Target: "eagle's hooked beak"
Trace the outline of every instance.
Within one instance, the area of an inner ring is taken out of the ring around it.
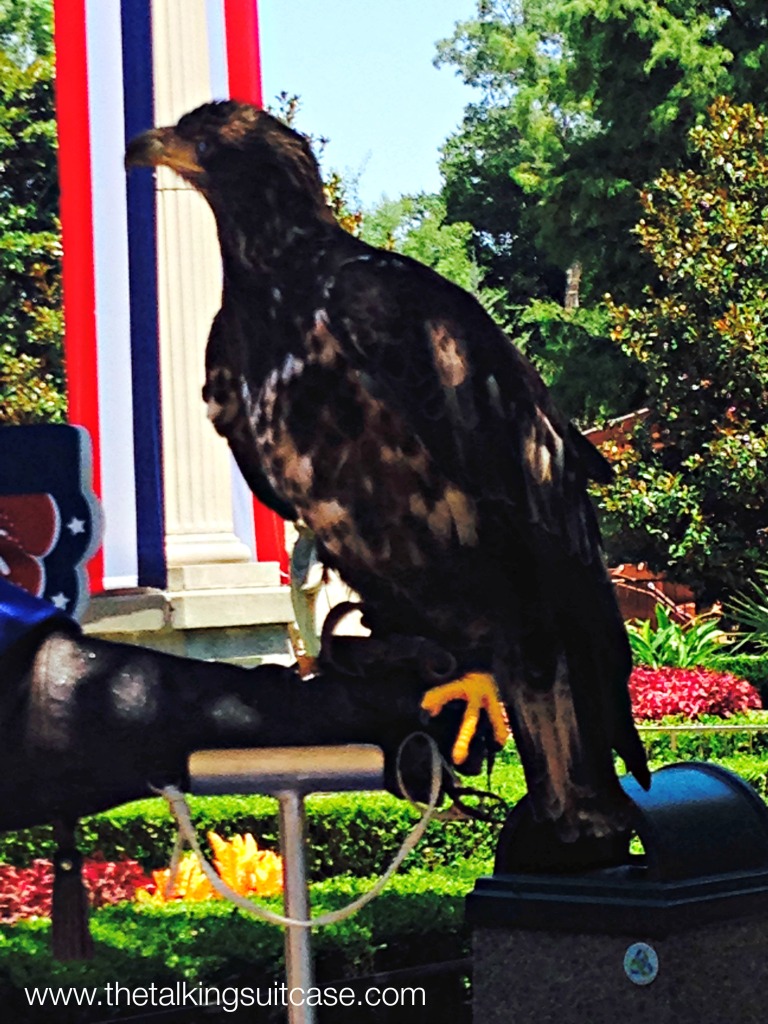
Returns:
[[[125,168],[167,166],[184,177],[201,175],[205,172],[198,162],[194,143],[180,138],[173,128],[158,128],[147,131],[131,140],[125,154]]]

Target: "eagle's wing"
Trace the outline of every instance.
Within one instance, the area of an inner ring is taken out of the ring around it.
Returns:
[[[209,418],[220,435],[226,438],[236,462],[247,484],[257,499],[285,519],[294,520],[298,517],[292,505],[276,493],[264,471],[257,450],[252,422],[252,399],[248,390],[247,364],[248,360],[247,335],[242,332],[237,307],[231,308],[225,297],[224,304],[215,317],[209,335],[205,358],[206,366],[206,381],[201,394],[207,406]]]
[[[399,412],[443,473],[476,500],[480,517],[485,507],[496,523],[485,536],[509,535],[499,546],[508,552],[514,544],[531,552],[532,579],[517,579],[509,572],[510,601],[494,594],[500,638],[494,672],[510,712],[532,795],[542,815],[556,819],[578,812],[585,796],[597,808],[623,800],[613,769],[612,750],[617,750],[642,784],[648,781],[644,751],[633,725],[627,685],[631,662],[626,634],[602,559],[599,529],[586,489],[588,478],[607,479],[611,471],[596,450],[556,412],[537,373],[472,297],[424,267],[404,257],[377,253],[342,264],[327,294],[328,327],[367,390]],[[520,650],[504,649],[503,634],[520,637],[519,611],[528,601],[536,606],[527,610]]]
[[[474,497],[506,501],[516,522],[537,524],[587,563],[600,554],[600,540],[585,489],[587,478],[609,479],[611,469],[591,444],[557,413],[538,374],[470,295],[415,261],[386,252],[349,261],[341,266],[330,289],[326,309],[331,330],[367,389],[396,409],[410,425],[442,472]]]

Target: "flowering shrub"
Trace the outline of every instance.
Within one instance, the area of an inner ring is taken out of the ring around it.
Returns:
[[[150,882],[140,864],[134,860],[108,861],[97,853],[93,858],[85,860],[83,870],[83,878],[89,893],[90,905],[97,907],[132,900],[138,889],[146,887]]]
[[[91,906],[96,908],[133,899],[160,904],[183,899],[200,901],[218,897],[193,853],[182,858],[172,892],[166,895],[171,870],[153,871],[150,879],[137,861],[128,859],[109,861],[99,854],[83,862],[83,877]],[[208,832],[208,840],[215,854],[214,863],[221,878],[240,895],[274,896],[283,891],[282,859],[272,851],[260,850],[252,834],[236,835],[230,840],[223,839],[214,832]],[[50,916],[53,885],[53,866],[50,860],[37,858],[24,868],[0,863],[0,923],[11,924],[24,918]]]
[[[50,916],[53,875],[52,862],[36,858],[29,866],[20,868],[4,864],[0,866],[0,923],[14,923],[23,918],[38,916]]]
[[[729,673],[700,667],[688,668],[636,666],[633,670],[628,684],[635,718],[657,721],[667,715],[682,714],[693,720],[705,714],[727,717],[733,713],[762,707],[759,693],[750,683]]]
[[[272,851],[260,850],[252,834],[236,835],[230,840],[225,840],[214,832],[208,832],[208,840],[215,854],[214,864],[219,875],[228,886],[241,895],[271,896],[279,894],[283,888],[282,858]],[[189,852],[181,860],[172,889],[169,893],[170,868],[152,872],[152,881],[136,893],[138,900],[159,903],[180,900],[197,901],[218,898],[218,894],[202,870],[196,856]]]
[[[53,885],[53,866],[50,860],[35,859],[27,867],[17,867],[7,864],[0,864],[0,923],[11,924],[24,918],[43,916],[50,916]],[[131,860],[108,862],[102,857],[97,856],[83,862],[83,880],[89,895],[89,901],[92,906],[97,907],[134,899],[137,889],[145,887],[151,883],[138,862]]]

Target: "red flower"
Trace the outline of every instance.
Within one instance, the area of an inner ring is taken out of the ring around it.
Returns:
[[[729,673],[698,667],[689,669],[668,667],[652,668],[637,666],[633,670],[630,678],[629,687],[635,718],[657,721],[667,715],[681,714],[694,719],[706,714],[727,717],[733,713],[760,708],[761,702],[758,691],[748,682]]]
[[[0,496],[0,577],[19,586],[34,596],[42,596],[45,585],[45,571],[42,559],[51,552],[59,537],[60,519],[57,504],[48,493],[33,494]]]
[[[51,906],[53,870],[50,861],[35,859],[28,867],[20,868],[5,864],[0,864],[0,923],[12,924],[23,918],[38,916],[50,916]]]
[[[30,865],[21,868],[6,864],[0,864],[0,924],[12,924],[21,919],[36,916],[50,916],[53,884],[53,867],[50,861],[36,858]],[[89,901],[92,906],[99,907],[114,903],[133,900],[137,889],[142,889],[151,885],[151,880],[136,861],[126,859],[115,862],[106,861],[100,854],[83,862],[83,879],[89,894]]]

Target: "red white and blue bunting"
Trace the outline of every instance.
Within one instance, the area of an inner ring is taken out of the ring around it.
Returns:
[[[88,568],[92,591],[129,586],[165,586],[166,577],[158,336],[157,247],[154,184],[151,171],[136,170],[127,177],[122,164],[126,141],[155,123],[153,76],[153,7],[164,0],[55,0],[55,31],[66,335],[65,340],[70,420],[88,429],[93,443],[93,486],[104,507],[105,527],[103,546]],[[261,104],[256,0],[205,0],[211,98],[233,98]],[[236,530],[259,560],[284,562],[282,531],[271,512],[253,502],[233,464],[233,492]]]

